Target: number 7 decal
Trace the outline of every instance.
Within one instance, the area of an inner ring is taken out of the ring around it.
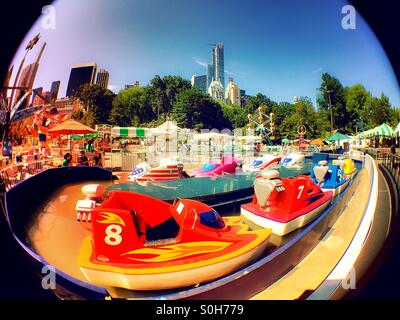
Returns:
[[[299,191],[297,198],[298,199],[300,199],[305,186],[304,185],[301,185],[301,187],[300,185],[298,189]]]

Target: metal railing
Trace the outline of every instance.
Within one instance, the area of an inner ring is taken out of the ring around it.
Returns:
[[[395,182],[398,194],[399,192],[400,194],[400,156],[391,154],[387,154],[382,158],[380,163],[389,171],[392,177]]]
[[[39,160],[27,162],[22,162],[10,164],[5,167],[1,168],[0,173],[0,192],[4,192],[9,190],[16,184],[22,181],[31,176],[41,172],[47,169],[60,166],[63,160],[62,158],[50,158],[52,159]]]
[[[400,156],[396,154],[392,154],[390,148],[367,148],[363,150],[374,158],[379,164],[385,167],[391,176],[394,181],[396,185],[397,193],[400,194]]]

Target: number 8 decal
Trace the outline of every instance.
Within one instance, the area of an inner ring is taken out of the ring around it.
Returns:
[[[122,227],[118,225],[113,224],[108,226],[105,231],[106,235],[105,239],[104,240],[106,244],[113,246],[119,245],[122,241],[121,232],[122,234]]]

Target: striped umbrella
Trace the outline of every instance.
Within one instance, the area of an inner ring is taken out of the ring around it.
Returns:
[[[147,136],[148,135],[147,133],[148,129],[146,128],[125,127],[115,127],[113,128],[112,129],[112,137],[119,137],[132,138],[136,137],[143,138]]]

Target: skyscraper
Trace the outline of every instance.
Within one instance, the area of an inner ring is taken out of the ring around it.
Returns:
[[[211,97],[217,100],[224,101],[224,90],[222,85],[220,81],[218,80],[213,80],[210,85],[208,89],[208,92]]]
[[[55,100],[58,99],[58,95],[60,86],[60,81],[53,81],[51,85],[51,91],[50,89],[51,94],[51,98]]]
[[[234,83],[234,79],[233,78],[229,78],[229,83],[226,89],[225,94],[225,98],[226,102],[232,105],[240,106],[241,104],[241,95],[240,90],[237,84]]]
[[[22,71],[21,75],[19,79],[18,84],[19,87],[23,87],[24,89],[19,90],[18,93],[15,98],[15,102],[16,102],[21,98],[23,97],[27,90],[32,89],[34,84],[37,73],[39,67],[39,63],[43,54],[44,50],[46,46],[45,42],[40,49],[38,54],[34,62],[26,66]],[[25,107],[29,104],[31,97],[31,95],[29,95],[26,100]]]
[[[97,64],[93,62],[89,63],[86,63],[73,65],[71,69],[70,75],[67,88],[66,96],[69,97],[73,96],[82,85],[87,84],[94,84],[95,80],[95,77],[97,69]]]
[[[202,92],[207,93],[208,86],[207,85],[207,75],[205,75],[197,76],[193,75],[191,81],[192,86],[197,88],[201,90]]]
[[[207,67],[207,90],[211,83],[214,79],[214,69],[212,64],[208,64]]]
[[[224,57],[224,45],[221,43],[217,43],[215,47],[215,48],[212,49],[212,68],[214,80],[218,81],[218,79],[221,83],[224,89],[225,89],[225,78]]]
[[[101,86],[105,89],[109,88],[108,87],[109,81],[109,73],[108,71],[104,69],[100,69],[97,75],[96,85],[97,84]]]

